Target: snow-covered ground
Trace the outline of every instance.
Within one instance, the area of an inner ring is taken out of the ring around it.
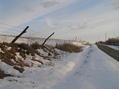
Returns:
[[[78,42],[80,41],[76,41],[67,40],[59,39],[50,39],[48,40],[47,40],[45,44],[49,45],[56,46],[56,44],[62,44],[67,43],[71,43],[78,46],[83,46],[88,43],[84,41]],[[26,38],[20,38],[15,42],[20,43],[25,43],[30,44],[35,42],[39,42],[37,43],[42,44],[44,42],[45,38],[32,38],[34,39]],[[0,42],[11,42],[15,37],[4,35],[0,35]]]
[[[102,45],[107,46],[113,49],[118,50],[119,50],[119,46],[111,45],[99,44]]]
[[[105,45],[116,50],[119,50],[119,46],[109,45]]]
[[[32,67],[24,69],[27,70],[23,72],[20,77],[7,77],[1,80],[0,81],[0,89],[119,89],[119,63],[115,60],[100,50],[98,49],[96,45],[90,45],[92,46],[87,46],[85,47],[83,52],[79,53],[72,53],[60,59],[55,59],[52,61],[56,64],[54,66],[50,66]]]

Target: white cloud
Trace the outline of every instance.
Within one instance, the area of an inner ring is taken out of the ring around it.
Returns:
[[[38,0],[35,1],[31,0],[30,1],[26,0],[27,1],[21,0],[24,2],[22,2],[23,4],[16,6],[15,4],[15,8],[13,4],[12,6],[14,7],[11,7],[15,9],[12,10],[10,9],[9,13],[4,15],[3,17],[3,14],[1,18],[0,16],[0,22],[9,24],[14,25],[16,26],[21,24],[26,23],[36,18],[44,15],[55,10],[63,7],[69,4],[70,4],[76,0],[72,1],[73,0],[68,1],[70,0],[52,1],[46,0],[42,1]],[[60,6],[59,4],[60,2]],[[11,8],[10,6],[9,8]],[[3,7],[2,9],[4,9]],[[64,3],[65,2],[67,3]],[[47,8],[44,8],[45,7]]]
[[[24,6],[24,8],[23,6],[24,12],[35,12],[35,10],[28,6]]]
[[[105,4],[107,3],[104,3],[100,5],[98,5],[89,9],[83,9],[75,11],[72,13],[63,16],[59,18],[55,17],[55,16],[51,18],[50,16],[42,18],[44,19],[44,20],[39,21],[37,26],[38,30],[41,29],[40,31],[43,31],[47,33],[48,34],[55,31],[57,35],[56,35],[53,37],[60,38],[73,38],[78,37],[82,39],[86,39],[91,38],[90,40],[95,40],[94,36],[95,37],[106,32],[106,31],[108,32],[111,30],[115,30],[119,27],[118,22],[119,24],[119,17],[118,19],[119,13],[119,12],[117,9],[119,8],[119,4],[114,2],[113,2],[109,4],[109,2],[106,7]],[[21,1],[25,1],[23,5],[20,5],[13,10],[11,10],[11,13],[6,14],[1,18],[0,16],[0,22],[7,23],[7,24],[16,25],[16,26],[21,24],[26,23],[33,20],[34,19],[44,15],[51,12],[55,13],[55,10],[59,10],[58,9],[66,6],[73,3],[74,2],[78,0],[35,0],[37,1],[30,0],[28,3],[28,0],[23,0]],[[61,12],[63,13],[67,13],[67,11],[65,10]],[[39,25],[41,21],[42,21],[43,25]],[[73,9],[75,7],[74,5]],[[68,8],[71,9],[73,8]],[[116,10],[113,9],[115,8]],[[77,9],[76,7],[75,9]],[[92,34],[92,38],[91,36]]]
[[[119,1],[117,0],[115,1],[114,1],[110,3],[106,4],[106,6],[113,6],[114,8],[114,10],[119,9]]]
[[[117,33],[119,33],[119,29],[118,31],[119,25],[118,26],[119,21],[119,17],[118,19],[119,13],[118,9],[117,11],[116,11],[112,9],[109,7],[104,7],[105,3],[104,5],[98,6],[95,8],[93,8],[89,10],[83,11],[83,13],[79,13],[75,14],[75,13],[60,20],[59,22],[64,23],[61,30],[57,32],[60,34],[56,36],[58,36],[62,38],[64,37],[65,38],[73,38],[77,37],[83,39],[87,39],[92,42],[96,41],[97,37],[100,36],[100,40],[104,40],[104,35],[106,31],[110,37],[113,36],[117,37],[118,36]],[[67,32],[68,32],[66,36],[66,34],[63,35],[63,33],[64,33]],[[59,35],[61,35],[62,33],[62,36]],[[71,29],[73,30],[70,30]]]
[[[49,1],[47,2],[46,2],[42,4],[44,8],[48,8],[54,6],[61,3],[57,2],[58,1]]]
[[[83,11],[81,10],[77,11],[74,13],[83,13]]]
[[[49,19],[47,19],[47,23],[49,27],[54,28],[55,26],[55,24]]]

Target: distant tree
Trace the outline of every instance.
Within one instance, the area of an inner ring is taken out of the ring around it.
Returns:
[[[109,38],[105,43],[109,45],[119,45],[119,38],[118,37],[116,38]]]

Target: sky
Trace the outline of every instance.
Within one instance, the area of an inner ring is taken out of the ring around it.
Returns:
[[[72,40],[76,38],[77,38],[77,41],[80,40],[89,42],[104,41],[109,38],[112,38],[119,37],[119,0],[0,0],[0,34],[15,35],[17,35],[27,27],[25,26],[29,26],[26,33],[25,32],[24,36],[35,37],[39,37],[44,38],[48,37],[51,33],[55,32],[55,33],[52,37],[52,38],[57,39],[63,39]]]

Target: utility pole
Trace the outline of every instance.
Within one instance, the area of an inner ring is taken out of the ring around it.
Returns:
[[[107,39],[107,33],[105,33],[105,42]]]
[[[98,43],[100,41],[100,37],[98,37]]]
[[[26,31],[29,27],[28,25],[19,35],[15,37],[15,39],[10,43],[15,43],[15,42],[22,34],[26,33]]]

